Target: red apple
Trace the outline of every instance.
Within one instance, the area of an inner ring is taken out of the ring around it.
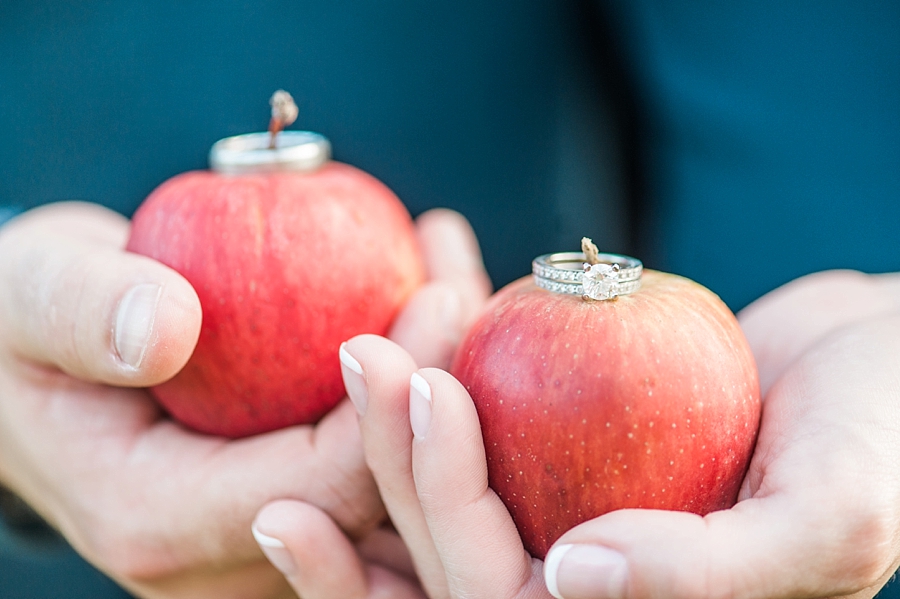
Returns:
[[[156,259],[183,274],[198,292],[204,316],[199,341],[187,366],[174,378],[150,390],[175,419],[199,431],[235,438],[296,424],[316,422],[345,395],[337,356],[340,342],[363,332],[385,334],[400,307],[423,281],[424,271],[409,213],[395,195],[377,179],[349,165],[331,162],[312,172],[261,172],[236,175],[202,171],[179,174],[156,189],[135,214],[127,249]]]
[[[537,287],[529,277],[500,290],[460,345],[451,370],[471,394],[479,415],[488,463],[489,483],[508,508],[528,551],[542,559],[554,541],[573,526],[619,508],[646,508],[687,511],[703,514],[733,506],[754,446],[761,410],[756,362],[734,316],[716,295],[696,283],[674,275],[645,270],[641,290],[612,301],[586,301],[577,296],[554,293]]]

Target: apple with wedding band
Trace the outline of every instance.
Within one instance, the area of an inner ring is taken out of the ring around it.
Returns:
[[[530,554],[542,559],[556,539],[576,525],[617,509],[636,508],[689,511],[700,515],[733,506],[748,466],[759,425],[761,406],[755,360],[733,313],[714,293],[685,277],[644,269],[640,260],[624,255],[601,253],[585,238],[582,252],[564,252],[540,256],[532,262],[532,275],[514,282],[497,293],[459,346],[450,371],[469,391],[479,416],[486,453],[490,485],[508,509]]]
[[[187,365],[172,379],[151,389],[151,393],[176,420],[200,432],[231,437],[243,437],[293,425],[316,422],[345,396],[337,355],[341,341],[362,333],[385,334],[396,314],[424,279],[424,268],[410,215],[393,191],[374,177],[354,167],[331,160],[331,145],[322,134],[304,131],[282,131],[298,114],[291,95],[279,90],[272,98],[272,117],[268,132],[246,134],[219,140],[210,151],[211,171],[194,171],[175,176],[154,190],[134,215],[128,250],[149,256],[179,271],[195,288],[204,312],[199,341]]]

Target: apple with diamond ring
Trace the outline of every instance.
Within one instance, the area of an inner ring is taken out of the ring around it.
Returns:
[[[752,453],[760,418],[759,382],[753,356],[734,315],[714,293],[684,277],[646,270],[637,281],[623,282],[617,276],[628,269],[619,257],[585,270],[570,268],[544,269],[536,264],[535,276],[516,281],[497,293],[460,345],[450,370],[469,392],[479,414],[487,460],[490,485],[508,508],[528,551],[542,559],[556,538],[578,524],[619,508],[676,509],[703,514],[733,505]],[[615,297],[615,301],[584,300],[586,292]],[[573,263],[585,254],[562,254]],[[601,290],[590,287],[597,280]]]

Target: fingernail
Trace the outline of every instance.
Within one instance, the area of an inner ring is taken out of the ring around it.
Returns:
[[[547,556],[544,566],[545,582],[550,593],[557,599],[622,599],[625,595],[627,576],[627,562],[621,554],[606,547],[580,544],[568,544],[554,547]]]
[[[114,341],[116,351],[120,359],[126,364],[134,368],[139,368],[145,355],[154,322],[162,287],[156,284],[147,283],[137,285],[130,289],[123,297],[119,304],[115,322]]]
[[[278,539],[259,532],[254,524],[252,528],[252,533],[258,544],[267,558],[282,574],[291,575],[295,573],[297,567],[292,555],[286,548],[283,542]]]
[[[410,422],[412,430],[416,439],[423,440],[430,425],[432,408],[431,406],[432,400],[431,388],[427,381],[417,373],[413,373],[410,380],[410,402],[409,406]]]
[[[367,387],[362,368],[360,363],[346,350],[346,342],[341,344],[339,351],[339,355],[342,366],[342,373],[346,391],[360,416],[364,415],[367,407],[368,397]]]

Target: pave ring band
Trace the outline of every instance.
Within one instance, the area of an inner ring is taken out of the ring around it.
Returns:
[[[628,256],[602,253],[598,255],[599,263],[588,265],[586,255],[581,252],[562,252],[539,256],[533,260],[532,267],[534,282],[540,287],[556,293],[579,295],[587,299],[604,300],[614,299],[618,296],[634,293],[640,288],[643,266],[641,261]]]

